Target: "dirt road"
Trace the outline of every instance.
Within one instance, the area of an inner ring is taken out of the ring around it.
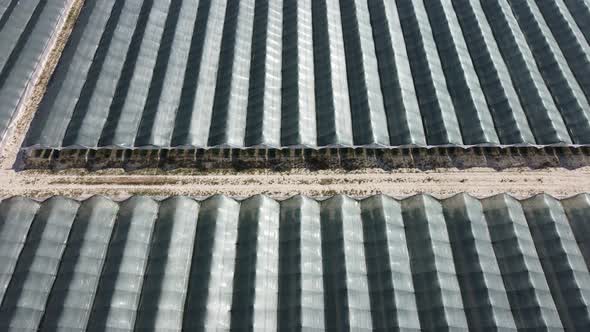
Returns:
[[[297,194],[316,196],[328,196],[339,193],[359,197],[381,193],[397,197],[403,197],[419,193],[429,193],[441,199],[462,192],[467,192],[479,198],[505,192],[521,198],[544,192],[557,197],[566,197],[583,192],[590,192],[590,167],[574,170],[556,169],[534,170],[518,169],[499,171],[487,169],[421,171],[403,170],[388,172],[378,169],[367,169],[350,172],[338,171],[314,171],[299,170],[287,172],[253,171],[244,173],[216,172],[205,174],[191,174],[187,171],[179,172],[183,174],[161,174],[156,170],[130,174],[116,171],[88,173],[81,171],[68,171],[64,173],[0,171],[0,198],[16,195],[25,195],[37,198],[43,198],[53,195],[63,195],[75,198],[82,198],[98,194],[120,199],[136,194],[160,196],[177,195],[185,195],[198,197],[221,194],[237,197],[244,197],[256,194],[265,194],[275,198],[282,198]]]

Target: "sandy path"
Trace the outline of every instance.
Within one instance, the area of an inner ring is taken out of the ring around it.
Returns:
[[[175,195],[206,196],[217,194],[224,194],[237,197],[244,197],[256,194],[264,194],[277,198],[282,198],[297,194],[316,196],[328,196],[339,193],[355,196],[363,196],[381,193],[397,197],[403,197],[419,193],[429,193],[437,197],[444,198],[464,191],[478,197],[485,197],[505,192],[521,198],[544,192],[557,197],[566,197],[583,192],[590,192],[590,167],[573,171],[562,169],[535,170],[517,169],[498,172],[490,169],[453,170],[421,172],[409,170],[399,170],[392,173],[377,169],[369,169],[350,172],[340,172],[326,171],[310,172],[302,170],[283,173],[265,171],[231,174],[215,173],[207,175],[169,175],[125,174],[113,175],[92,173],[79,175],[70,170],[64,174],[41,172],[22,172],[0,171],[0,197],[23,195],[39,198],[56,195],[80,198],[98,194],[116,198],[124,198],[134,194],[161,196]]]

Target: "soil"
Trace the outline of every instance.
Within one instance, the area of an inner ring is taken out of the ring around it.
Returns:
[[[393,171],[385,171],[381,169],[366,169],[351,171],[324,171],[293,170],[286,172],[277,172],[260,170],[242,172],[214,171],[203,173],[186,170],[178,174],[163,174],[158,170],[144,170],[139,173],[131,173],[120,170],[110,170],[98,172],[88,172],[84,170],[70,170],[61,172],[41,171],[0,171],[0,199],[19,194],[42,199],[56,194],[74,198],[83,198],[95,195],[103,195],[116,199],[123,199],[133,195],[165,196],[178,195],[201,197],[219,194],[235,197],[245,197],[257,194],[264,194],[278,199],[300,194],[317,197],[345,194],[355,197],[362,197],[375,194],[385,194],[399,198],[421,193],[428,193],[439,198],[445,198],[464,191],[476,197],[486,197],[501,193],[508,193],[518,198],[525,198],[540,193],[546,193],[558,198],[563,198],[590,191],[590,167],[571,170],[556,168],[537,170],[519,168],[500,171],[484,168],[464,170],[452,169],[441,169],[434,171],[422,171],[414,169],[400,169]]]

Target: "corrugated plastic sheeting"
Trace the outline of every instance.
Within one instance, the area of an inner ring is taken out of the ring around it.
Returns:
[[[559,201],[543,194],[520,202],[505,194],[481,200],[462,194],[440,201],[424,194],[398,201],[385,196],[375,196],[359,201],[340,195],[320,202],[300,195],[281,202],[260,195],[238,201],[219,195],[200,202],[186,197],[173,197],[160,201],[138,196],[119,203],[97,196],[80,202],[56,196],[40,203],[19,196],[0,202],[0,329],[8,331],[59,330],[63,331],[142,330],[179,331],[183,329],[326,330],[431,330],[447,328],[463,330],[590,329],[590,289],[588,229],[590,197],[586,194]]]
[[[51,38],[56,32],[56,26],[65,13],[67,5],[72,1],[64,0],[29,0],[25,1],[13,0],[3,0],[0,6],[0,52],[0,139],[3,138],[17,108],[20,104],[32,77]]]
[[[137,1],[98,0],[87,3],[31,129],[25,147],[61,148],[66,147],[189,147],[386,146],[590,144],[590,53],[588,25],[590,8],[586,2],[569,0],[503,1],[456,0],[385,1],[333,0],[307,1],[282,0],[254,1],[193,0]]]

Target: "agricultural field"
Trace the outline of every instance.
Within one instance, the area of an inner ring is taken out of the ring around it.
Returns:
[[[521,330],[590,331],[590,2],[581,0],[0,0],[0,331],[111,331],[262,330],[266,331]]]

